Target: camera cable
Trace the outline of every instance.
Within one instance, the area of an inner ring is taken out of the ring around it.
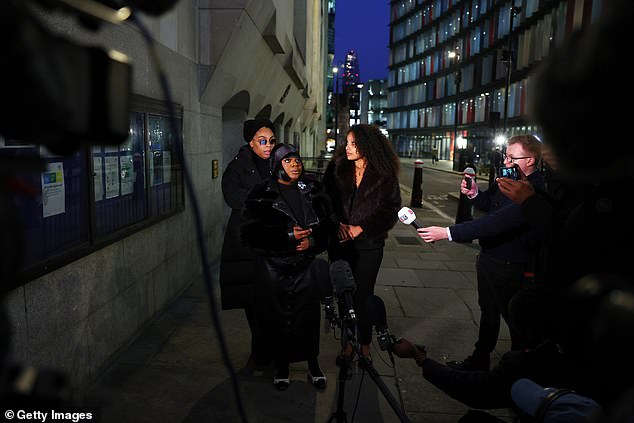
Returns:
[[[153,63],[155,64],[163,93],[165,102],[169,112],[171,130],[181,158],[185,184],[190,198],[198,246],[201,257],[203,276],[208,297],[212,321],[217,337],[224,364],[230,374],[239,415],[244,423],[248,422],[242,402],[237,375],[229,357],[225,337],[221,325],[214,294],[210,267],[204,238],[204,234],[199,202],[191,178],[189,167],[185,159],[180,130],[176,118],[176,114],[169,84],[167,77],[162,67],[155,48],[155,41],[143,23],[133,14],[130,19],[140,31],[144,39]]]

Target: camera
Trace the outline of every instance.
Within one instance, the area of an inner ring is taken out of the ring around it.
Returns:
[[[520,179],[519,174],[518,168],[514,166],[515,167],[502,167],[498,169],[498,177],[503,178],[508,178],[516,181]]]

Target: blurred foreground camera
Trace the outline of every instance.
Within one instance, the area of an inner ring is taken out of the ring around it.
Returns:
[[[498,177],[503,178],[508,178],[516,181],[520,179],[519,174],[518,168],[515,166],[511,167],[502,167],[498,169]]]
[[[82,144],[120,144],[128,137],[129,127],[131,80],[131,67],[124,54],[113,51],[106,51],[98,47],[83,46],[51,32],[38,18],[27,2],[8,1],[0,19],[0,33],[3,41],[0,55],[4,76],[0,82],[0,91],[4,100],[0,109],[0,133],[6,138],[44,144],[52,151],[63,154],[71,152]]]

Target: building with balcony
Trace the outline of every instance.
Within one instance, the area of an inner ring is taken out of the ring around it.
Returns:
[[[539,131],[527,116],[532,73],[543,58],[575,30],[591,23],[601,14],[604,0],[392,0],[391,5],[387,124],[392,142],[400,156],[429,157],[433,148],[438,150],[440,159],[453,160],[456,171],[470,161],[485,161],[497,135],[510,136]]]

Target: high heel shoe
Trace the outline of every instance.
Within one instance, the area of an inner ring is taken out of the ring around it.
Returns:
[[[273,381],[274,387],[279,390],[283,391],[287,390],[290,384],[289,374],[288,370],[282,373],[278,370],[275,375]]]
[[[311,380],[311,382],[315,388],[321,390],[326,388],[327,380],[327,378],[320,368],[318,368],[311,371],[309,368],[308,373],[308,375]]]
[[[287,390],[290,384],[290,379],[288,378],[280,378],[274,377],[273,382],[275,388],[281,391],[283,391]]]

